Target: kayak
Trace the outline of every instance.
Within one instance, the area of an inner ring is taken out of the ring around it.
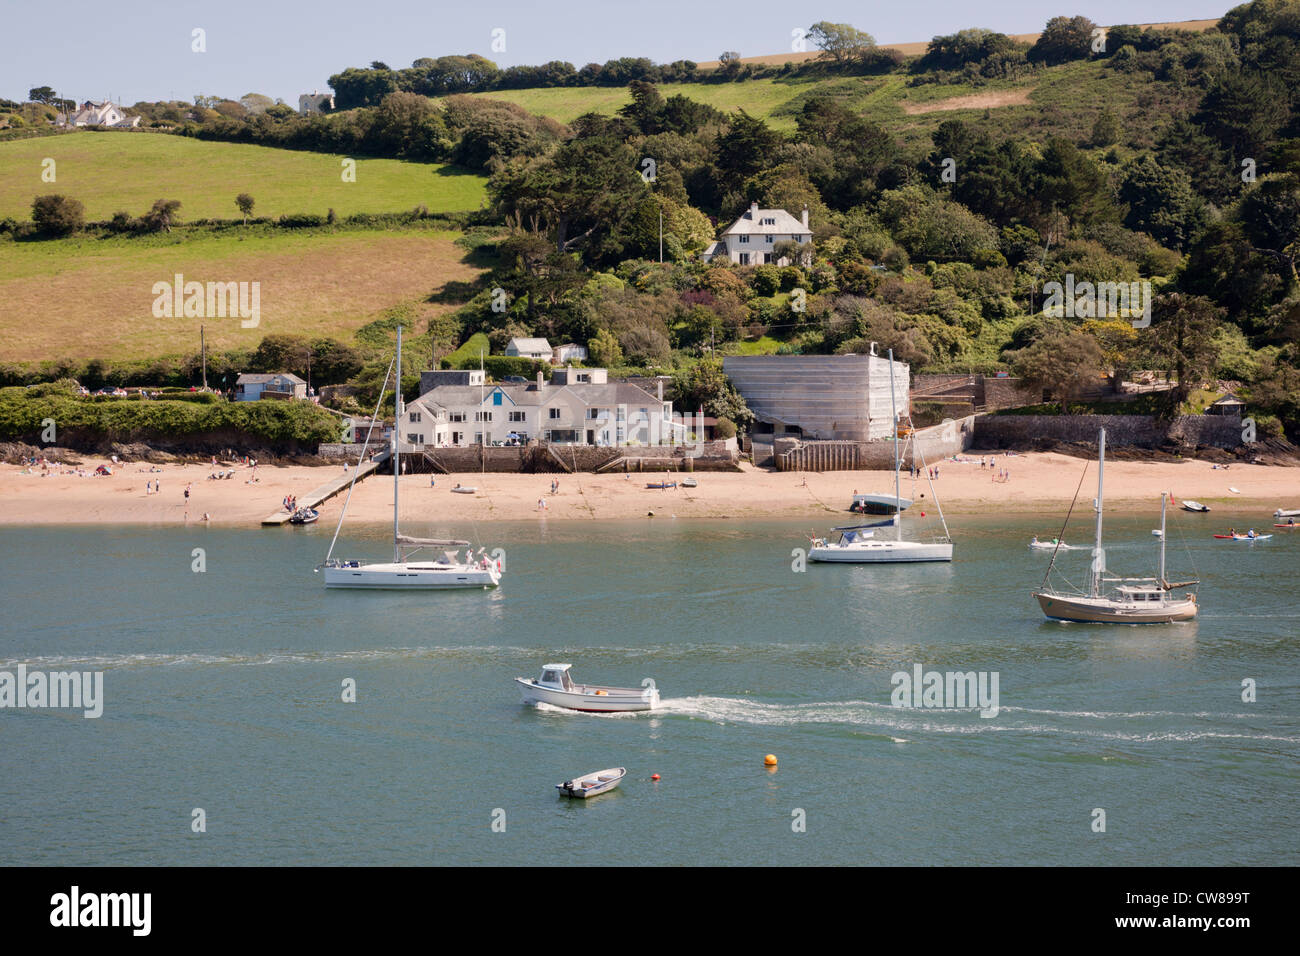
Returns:
[[[1241,541],[1267,540],[1273,536],[1270,534],[1256,535],[1252,536],[1248,535],[1241,535],[1215,534],[1213,537],[1217,539],[1227,539]]]

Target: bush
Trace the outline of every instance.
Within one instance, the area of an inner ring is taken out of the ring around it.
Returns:
[[[718,419],[714,431],[714,435],[717,440],[725,440],[735,437],[736,433],[736,425],[729,419],[724,417]]]

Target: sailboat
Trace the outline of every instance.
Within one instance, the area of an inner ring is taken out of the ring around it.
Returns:
[[[461,561],[457,550],[444,550],[442,555],[432,560],[410,561],[410,555],[424,548],[457,549],[471,546],[469,541],[412,537],[400,533],[398,508],[400,468],[399,430],[404,408],[401,390],[401,351],[402,331],[400,323],[397,330],[395,417],[390,454],[394,477],[393,506],[394,558],[392,562],[372,563],[334,559],[328,555],[323,566],[326,588],[415,589],[491,588],[499,586],[502,571],[497,562],[482,554],[478,561],[471,560],[472,552],[467,551],[466,561]],[[346,503],[338,523],[340,528],[346,512]]]
[[[1165,576],[1165,529],[1169,495],[1162,493],[1158,575],[1154,578],[1106,578],[1105,556],[1102,544],[1104,485],[1105,430],[1101,428],[1098,440],[1099,451],[1095,541],[1088,593],[1065,593],[1048,586],[1047,579],[1052,569],[1050,564],[1041,590],[1033,594],[1046,616],[1054,620],[1085,623],[1167,623],[1192,620],[1197,616],[1198,608],[1195,593],[1189,592],[1181,597],[1172,596],[1173,589],[1196,585],[1198,581],[1168,582]],[[1116,588],[1106,591],[1105,584],[1115,584]]]
[[[930,542],[904,540],[902,536],[902,513],[897,513],[887,521],[866,525],[832,529],[838,536],[836,540],[814,539],[807,555],[810,561],[845,563],[895,563],[952,561],[953,547],[944,521],[945,540]],[[900,461],[898,441],[898,418],[895,400],[893,354],[891,348],[888,352],[890,368],[891,421],[893,425],[893,463],[895,478],[895,492],[894,501],[899,508],[905,507],[901,494]],[[890,524],[894,526],[895,533],[892,539],[875,536],[875,529]],[[938,515],[943,520],[941,508]]]

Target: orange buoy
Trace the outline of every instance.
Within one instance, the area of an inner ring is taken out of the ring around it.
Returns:
[[[660,775],[656,773],[651,775],[651,780],[656,781],[660,780]]]
[[[772,754],[767,754],[764,759],[764,765],[770,767],[777,766],[778,762],[776,756]]]

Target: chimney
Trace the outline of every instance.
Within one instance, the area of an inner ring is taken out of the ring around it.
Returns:
[[[802,209],[802,224],[805,230],[809,230],[809,211],[808,206],[805,202]]]
[[[755,201],[751,203],[750,212],[750,216],[751,220],[757,220],[758,216],[759,204]]]
[[[537,389],[540,391],[543,389],[544,383],[544,374],[540,369],[537,373],[536,382]]]
[[[657,379],[658,393],[658,400],[662,405],[663,399],[664,385],[662,377]]]

